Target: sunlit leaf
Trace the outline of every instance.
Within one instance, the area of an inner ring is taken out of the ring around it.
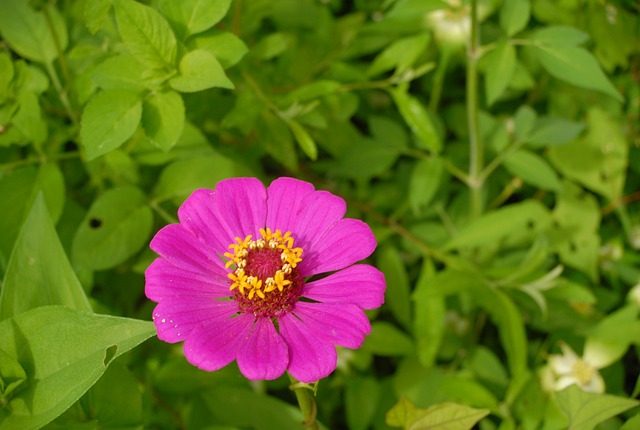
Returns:
[[[4,352],[17,361],[26,369],[27,386],[11,398],[7,408],[0,410],[0,429],[37,429],[48,423],[63,412],[85,393],[98,379],[113,360],[155,334],[155,326],[150,322],[89,313],[58,306],[43,306],[21,314],[0,323],[0,343]]]
[[[141,62],[149,67],[158,69],[174,67],[177,53],[177,45],[175,37],[167,21],[156,9],[133,0],[114,0],[118,29],[128,51]]]
[[[110,151],[117,148],[133,135],[139,124],[142,112],[142,105],[139,95],[133,91],[115,90],[104,90],[92,98],[83,111],[80,134],[80,138],[89,160],[93,159]]]
[[[95,270],[102,270],[113,267],[123,262],[141,249],[145,244],[151,232],[152,222],[152,215],[151,210],[147,205],[145,196],[139,189],[132,187],[124,187],[109,190],[98,198],[90,208],[83,222],[78,229],[73,240],[72,251],[72,258],[74,262]]]
[[[3,287],[0,291],[0,320],[4,320],[36,307],[48,305],[63,305],[80,310],[91,311],[91,307],[83,290],[62,248],[42,195],[38,195],[17,239],[8,264]]]
[[[638,405],[638,401],[631,399],[605,394],[588,393],[582,390],[576,385],[572,385],[556,394],[556,400],[562,411],[570,420],[569,430],[590,430],[596,427],[600,423],[629,409]]]

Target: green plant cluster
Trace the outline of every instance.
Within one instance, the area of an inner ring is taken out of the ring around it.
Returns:
[[[374,429],[640,429],[637,397],[640,389],[640,8],[634,0],[97,0],[1,0],[0,9],[0,429],[295,429],[303,421],[286,378],[252,384],[242,378],[234,364],[211,374],[187,364],[180,346],[158,342],[150,317],[154,304],[144,298],[144,271],[155,255],[147,247],[155,231],[176,219],[177,208],[193,190],[233,176],[257,176],[267,183],[279,175],[301,178],[347,199],[349,215],[367,221],[380,243],[370,261],[384,272],[387,283],[386,303],[371,313],[372,330],[361,350],[340,349],[338,369],[316,387],[317,419],[325,428]]]

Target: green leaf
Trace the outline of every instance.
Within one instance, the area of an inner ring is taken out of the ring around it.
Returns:
[[[238,63],[245,55],[249,51],[244,41],[232,33],[228,32],[223,32],[214,28],[190,38],[187,42],[187,46],[190,51],[198,49],[204,49],[216,57],[224,69],[226,69]]]
[[[142,392],[139,387],[139,380],[125,365],[115,362],[107,368],[104,374],[91,388],[85,396],[89,399],[93,418],[100,423],[100,427],[112,429],[127,428],[142,428],[143,422],[143,411]]]
[[[225,384],[202,392],[202,398],[213,416],[214,422],[245,428],[252,428],[258,430],[289,429],[294,429],[300,426],[303,418],[299,409],[285,402],[274,397],[259,393],[252,389]],[[252,406],[247,408],[248,403]]]
[[[146,197],[139,189],[132,187],[110,189],[98,198],[91,206],[83,222],[78,229],[73,240],[72,249],[72,260],[81,266],[95,270],[104,270],[115,266],[125,261],[140,250],[146,243],[151,231],[153,218],[151,210],[147,205]]]
[[[424,209],[432,201],[438,190],[444,173],[445,163],[441,157],[433,157],[418,160],[415,165],[412,172],[409,185],[409,193],[408,197],[411,208],[415,214],[420,214]]]
[[[378,250],[378,266],[385,276],[387,282],[386,299],[386,303],[394,316],[405,328],[411,329],[411,315],[410,288],[409,281],[405,266],[398,251],[392,246],[387,245]]]
[[[401,115],[416,137],[420,147],[435,153],[439,153],[442,149],[442,144],[441,139],[435,128],[427,110],[418,99],[408,94],[407,87],[402,88],[397,88],[389,90]]]
[[[185,120],[185,108],[181,95],[174,91],[169,90],[154,92],[145,99],[142,112],[141,123],[147,137],[157,146],[165,152],[170,150],[177,142],[182,133]]]
[[[380,321],[372,323],[372,332],[366,338],[362,348],[364,350],[380,356],[405,356],[409,355],[415,350],[411,338],[392,324]]]
[[[285,119],[285,122],[289,128],[292,133],[298,144],[308,157],[312,160],[316,160],[318,153],[317,147],[315,142],[303,126],[302,126],[296,121],[292,119]]]
[[[89,101],[82,114],[81,123],[80,138],[86,152],[87,159],[91,160],[112,150],[117,148],[130,138],[136,130],[141,119],[142,103],[137,93],[132,91],[115,89],[101,91]]]
[[[446,312],[445,296],[439,293],[439,285],[434,282],[435,269],[431,260],[425,260],[412,297],[414,304],[414,318],[413,329],[416,340],[416,346],[418,358],[420,362],[425,368],[429,368],[434,365],[443,339],[445,330]]]
[[[433,429],[452,430],[471,430],[475,425],[479,421],[491,412],[487,409],[477,409],[454,403],[447,402],[430,407],[426,410],[424,415],[416,420],[409,428],[409,430],[429,430]]]
[[[68,44],[67,29],[63,18],[57,9],[48,4],[44,5],[53,25],[50,27],[43,11],[36,12],[29,6],[29,2],[16,0],[17,1],[0,1],[0,34],[13,50],[23,57],[35,61],[43,63],[50,63],[60,55],[55,43],[59,44],[60,49],[63,53]]]
[[[285,123],[281,119],[271,112],[263,110],[261,113],[261,121],[258,122],[257,127],[258,135],[266,150],[276,161],[280,163],[288,169],[295,172],[298,168],[297,152],[294,144],[292,135]]]
[[[560,191],[561,184],[557,174],[546,161],[546,160],[536,154],[523,149],[519,149],[508,156],[504,161],[505,168],[513,175],[519,177],[525,182],[540,188],[552,191]]]
[[[179,68],[179,74],[168,81],[171,87],[181,92],[196,92],[215,87],[233,89],[234,85],[227,77],[221,65],[215,57],[208,51],[201,49],[196,49],[185,54],[180,61]]]
[[[98,31],[106,26],[109,18],[108,14],[112,5],[112,0],[94,0],[85,2],[84,13],[84,17],[87,27],[92,34],[96,34]]]
[[[557,393],[556,394],[556,401],[561,410],[569,419],[569,430],[590,430],[596,427],[600,423],[625,411],[638,405],[638,401],[626,398],[604,394],[588,393],[582,390],[576,385],[572,385],[567,388]]]
[[[398,39],[392,43],[379,54],[376,57],[367,71],[367,76],[372,77],[395,68],[395,74],[400,74],[410,68],[425,51],[430,41],[430,37],[429,33],[423,32],[416,35]]]
[[[550,45],[541,44],[533,46],[533,53],[539,60],[545,69],[553,76],[568,83],[584,88],[595,90],[609,95],[620,102],[624,101],[623,97],[611,83],[602,70],[593,55],[583,48],[567,45]]]
[[[62,413],[86,392],[98,379],[113,360],[155,334],[155,328],[152,322],[94,314],[58,306],[45,306],[28,311],[0,323],[0,343],[4,352],[22,365],[27,373],[27,385],[12,397],[6,408],[0,410],[0,430],[26,430],[40,428]]]
[[[515,127],[515,134],[518,141],[523,141],[525,138],[531,131],[536,123],[537,114],[534,109],[527,105],[523,105],[518,108],[514,117]]]
[[[568,26],[548,26],[536,31],[531,37],[533,40],[551,45],[579,45],[587,41],[590,38],[588,34],[574,27]]]
[[[539,119],[532,130],[528,134],[521,137],[521,141],[525,142],[530,146],[538,147],[545,146],[561,145],[570,142],[578,137],[585,128],[585,124],[581,122],[576,122],[558,118],[548,117]]]
[[[183,0],[178,2],[170,0],[162,0],[160,3],[161,10],[184,40],[192,35],[203,32],[217,24],[226,15],[232,0]]]
[[[175,67],[177,51],[177,42],[169,24],[159,12],[151,7],[132,0],[113,0],[115,9],[119,33],[124,42],[125,46],[131,55],[150,68],[159,69],[167,68],[171,69]]]
[[[597,201],[593,196],[586,193],[579,187],[567,181],[564,185],[562,192],[557,196],[557,202],[553,212],[553,217],[555,221],[556,230],[552,236],[555,240],[555,248],[562,262],[567,265],[582,271],[588,275],[593,281],[597,279],[600,237],[597,233],[600,223],[600,209]]]
[[[62,305],[81,310],[92,311],[88,300],[66,256],[46,207],[43,197],[40,193],[35,201],[18,237],[8,264],[3,287],[0,291],[0,320],[4,320],[36,307],[48,305]]]
[[[487,102],[491,106],[504,92],[507,88],[512,78],[516,68],[516,52],[514,47],[507,38],[497,42],[496,48],[488,55],[485,83]]]
[[[511,299],[504,293],[500,290],[484,284],[479,283],[475,285],[472,285],[470,291],[474,300],[477,300],[480,305],[488,312],[499,331],[500,339],[507,356],[507,360],[511,376],[511,384],[516,384],[522,379],[527,371],[527,337],[521,312]]]
[[[3,100],[9,96],[10,86],[11,82],[14,78],[15,71],[13,63],[10,56],[4,52],[0,52],[0,70],[4,71],[0,76],[0,100]],[[5,122],[5,118],[0,118],[0,121],[4,123]]]
[[[398,401],[385,415],[385,420],[388,425],[394,427],[402,427],[407,430],[415,421],[426,414],[426,410],[417,408],[414,403],[403,395]]]
[[[145,89],[145,66],[130,55],[124,54],[113,56],[108,58],[98,65],[97,65],[92,74],[92,79],[97,86],[103,89],[121,89],[141,91]]]
[[[357,377],[348,379],[345,392],[345,405],[348,428],[352,430],[364,430],[369,429],[377,408],[381,390],[379,382],[375,379],[371,377]]]
[[[14,171],[0,179],[0,224],[0,267],[5,267],[20,229],[39,194],[43,195],[53,222],[57,222],[61,215],[64,204],[65,185],[62,173],[56,164],[45,163],[41,165],[39,169],[28,167]]]
[[[552,147],[549,153],[549,158],[559,171],[568,178],[576,181],[593,191],[605,197],[611,201],[621,198],[626,177],[629,149],[625,138],[617,120],[599,107],[593,107],[589,110],[587,119],[588,129],[586,134],[579,139],[564,145]]]
[[[461,228],[456,236],[447,243],[446,248],[450,249],[474,247],[494,242],[498,242],[517,233],[536,228],[544,230],[549,227],[551,221],[549,212],[543,205],[532,199],[527,201],[506,206],[484,215],[475,221]]]
[[[500,11],[500,24],[502,28],[507,34],[510,37],[519,32],[525,28],[530,18],[531,8],[530,0],[505,0]]]
[[[1,349],[0,350],[0,404],[3,404],[9,400],[11,394],[26,381],[27,376],[25,371],[18,361],[10,356]],[[0,416],[2,414],[0,410]]]
[[[192,192],[198,188],[211,188],[219,181],[226,178],[237,176],[242,172],[239,166],[231,160],[222,156],[216,155],[214,156],[204,156],[196,158],[189,158],[175,161],[164,168],[153,192],[157,200],[163,201],[173,199],[179,204]]]

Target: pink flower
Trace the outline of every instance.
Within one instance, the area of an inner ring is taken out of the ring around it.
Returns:
[[[369,227],[360,220],[345,218],[346,204],[342,199],[326,191],[316,191],[312,184],[290,178],[278,178],[266,189],[258,179],[240,178],[220,181],[215,190],[201,189],[194,191],[177,212],[181,223],[168,225],[158,232],[151,243],[151,248],[160,255],[146,270],[146,296],[157,303],[153,316],[160,339],[172,343],[183,341],[187,360],[202,369],[213,372],[236,360],[240,370],[247,378],[254,380],[278,378],[287,370],[300,382],[313,382],[328,375],[335,369],[337,358],[335,345],[357,349],[371,329],[369,321],[362,309],[378,308],[384,301],[385,282],[382,273],[370,265],[355,263],[369,256],[377,244]],[[308,278],[325,272],[330,275],[312,280]]]

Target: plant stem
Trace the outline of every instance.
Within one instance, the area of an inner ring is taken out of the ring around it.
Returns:
[[[437,112],[442,92],[444,81],[444,79],[452,53],[452,49],[446,47],[443,51],[439,62],[433,78],[433,87],[430,98],[429,108],[431,112]]]
[[[484,149],[479,130],[478,81],[478,70],[477,70],[479,51],[478,23],[477,10],[477,0],[471,0],[471,26],[468,46],[467,51],[467,68],[466,73],[467,83],[466,88],[467,110],[467,116],[469,132],[470,152],[469,182],[470,192],[470,211],[472,220],[477,218],[482,214],[483,208],[483,187],[484,181],[481,175],[483,169],[484,159]]]
[[[59,96],[61,102],[65,108],[70,119],[74,125],[77,125],[78,119],[73,109],[66,89],[62,85],[55,69],[52,63],[46,61],[45,66],[50,77]],[[72,80],[63,53],[62,48],[51,17],[46,5],[43,9],[44,15],[55,45],[62,71],[68,83]]]
[[[303,426],[307,429],[314,430],[318,430],[319,426],[316,420],[317,414],[317,410],[315,400],[312,393],[312,388],[307,384],[301,383],[288,373],[287,374],[291,382],[290,389],[294,391],[300,408],[304,416]]]

